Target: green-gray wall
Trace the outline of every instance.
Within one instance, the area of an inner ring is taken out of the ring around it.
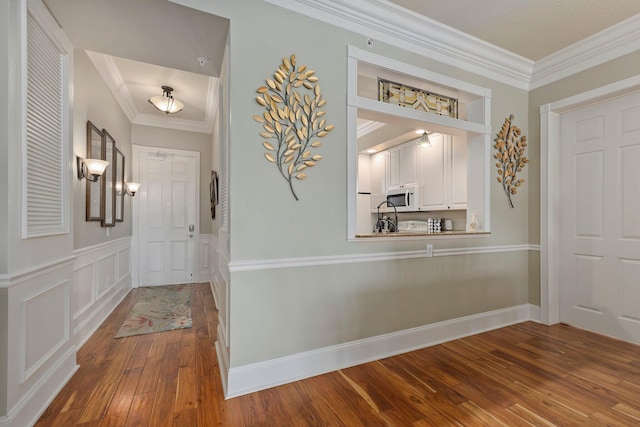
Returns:
[[[347,144],[346,111],[347,45],[368,49],[365,37],[256,0],[242,2],[193,0],[179,2],[230,18],[231,103],[230,178],[231,208],[231,261],[261,260],[401,251],[425,249],[427,241],[347,243]],[[346,264],[268,270],[232,272],[230,290],[230,362],[232,367],[463,316],[527,303],[529,299],[529,251],[444,257],[406,261]],[[336,126],[318,151],[324,157],[296,187],[300,200],[296,203],[275,167],[264,159],[259,126],[250,117],[264,111],[254,100],[257,88],[275,71],[282,57],[297,54],[298,63],[315,70],[327,104],[327,122]],[[497,132],[507,115],[514,114],[525,135],[528,131],[528,92],[377,42],[372,52],[492,89],[491,127]],[[434,249],[527,244],[529,240],[529,213],[528,180],[515,200],[516,208],[511,210],[492,169],[491,192],[492,235],[485,238],[433,240]]]
[[[125,157],[126,176],[131,178],[131,124],[116,100],[84,50],[74,49],[74,73],[73,138],[73,148],[74,154],[85,158],[87,136],[86,125],[88,120],[100,129],[106,129],[116,141],[116,147],[124,153]],[[115,227],[102,227],[99,221],[86,221],[85,213],[86,205],[86,181],[76,179],[74,173],[73,186],[74,228],[73,232],[74,242],[74,249],[79,249],[132,235],[131,206],[131,197],[125,197],[125,205],[124,222],[118,222]]]

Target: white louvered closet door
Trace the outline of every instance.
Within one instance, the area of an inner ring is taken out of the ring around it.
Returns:
[[[66,81],[67,55],[56,42],[52,40],[32,15],[28,13],[27,24],[27,79],[26,102],[26,141],[23,148],[23,238],[64,233],[68,231],[66,167],[67,163],[66,149],[67,129],[67,85]]]

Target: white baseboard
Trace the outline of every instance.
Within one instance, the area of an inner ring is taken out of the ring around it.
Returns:
[[[450,320],[333,346],[323,348],[229,369],[225,390],[225,398],[231,398],[329,372],[434,345],[525,321],[532,320],[532,314],[536,313],[535,307],[528,304],[517,306]],[[216,343],[221,372],[223,379],[227,371],[224,356]]]
[[[76,348],[80,349],[86,342],[96,331],[114,310],[124,299],[129,293],[131,289],[130,285],[123,285],[120,290],[112,294],[107,298],[103,298],[100,304],[95,304],[91,316],[86,318],[84,321],[76,325],[74,329],[74,336]]]
[[[536,305],[528,304],[529,308],[529,320],[534,321],[538,323],[541,323],[541,307]]]
[[[228,396],[228,385],[229,365],[228,354],[226,350],[226,344],[224,340],[224,334],[221,333],[221,326],[218,324],[217,339],[215,345],[218,363],[220,371],[222,385],[223,389],[223,393],[226,399]]]

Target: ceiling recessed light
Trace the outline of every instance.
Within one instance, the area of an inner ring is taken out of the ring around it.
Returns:
[[[367,149],[366,152],[370,154],[376,153],[376,150],[374,149]]]

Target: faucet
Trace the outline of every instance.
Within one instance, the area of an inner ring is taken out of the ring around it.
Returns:
[[[378,232],[382,232],[382,231],[386,222],[387,226],[392,225],[393,227],[393,232],[398,233],[398,219],[397,208],[394,203],[387,200],[383,200],[377,207],[377,218],[376,227],[375,227]],[[380,212],[380,208],[383,204],[388,204],[386,205],[394,208],[395,219],[393,223],[388,217],[383,217]]]

